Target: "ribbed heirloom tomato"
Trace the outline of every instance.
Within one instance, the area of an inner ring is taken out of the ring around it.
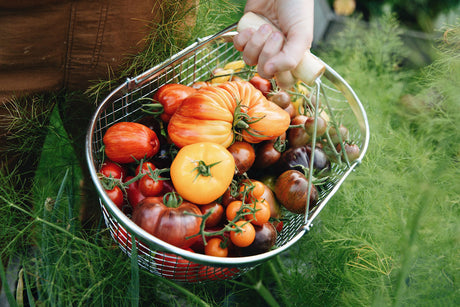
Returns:
[[[200,230],[201,220],[201,211],[197,206],[189,202],[179,200],[174,192],[165,195],[164,197],[147,197],[140,202],[133,211],[132,221],[147,232],[164,241],[177,247],[186,248],[192,245],[198,238],[198,236],[193,236],[198,234]]]
[[[227,148],[235,140],[241,139],[247,142],[256,143],[266,140],[273,139],[281,135],[288,129],[290,122],[289,114],[274,103],[270,101],[248,81],[229,81],[216,86],[204,87],[189,96],[185,99],[171,118],[168,125],[168,133],[172,141],[179,147],[198,142],[215,142]]]
[[[198,142],[200,143],[190,144],[180,149],[173,161],[170,168],[171,179],[176,190],[183,198],[195,204],[209,204],[221,196],[227,189],[232,181],[235,170],[235,163],[232,154],[224,147],[218,144],[209,142]]]

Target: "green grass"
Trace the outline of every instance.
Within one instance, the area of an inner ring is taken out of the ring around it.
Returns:
[[[33,212],[26,211],[22,205],[25,200],[12,188],[9,178],[2,176],[0,180],[0,211],[1,235],[8,240],[0,255],[17,257],[23,265],[22,278],[17,292],[39,305],[80,306],[154,306],[175,305],[196,306],[265,306],[269,303],[285,306],[456,306],[460,303],[459,281],[460,127],[460,100],[458,94],[460,79],[459,24],[452,25],[447,43],[438,44],[438,56],[433,64],[420,70],[409,70],[399,65],[407,54],[398,36],[399,26],[391,17],[383,17],[364,30],[354,21],[329,46],[320,46],[315,52],[348,81],[364,104],[369,120],[371,135],[369,150],[364,160],[320,214],[311,231],[286,253],[248,273],[234,282],[210,283],[206,285],[178,285],[142,270],[115,246],[103,224],[89,232],[80,230],[77,207],[81,172],[70,140],[64,131],[58,112],[54,110],[33,192],[35,207]],[[208,10],[209,14],[203,14],[203,32],[218,30],[207,28],[220,14]],[[11,303],[21,303],[12,290]]]

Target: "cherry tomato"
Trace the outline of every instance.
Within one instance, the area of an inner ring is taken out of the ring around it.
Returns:
[[[205,246],[205,254],[210,256],[223,257],[227,257],[228,253],[228,247],[223,245],[224,244],[222,239],[220,238],[215,237],[207,241],[207,243]]]
[[[232,242],[235,246],[242,247],[246,247],[250,245],[254,241],[255,237],[255,231],[254,227],[250,222],[242,220],[235,222],[236,226],[232,227],[236,230],[230,232],[230,238]]]
[[[281,90],[274,93],[269,97],[269,100],[273,102],[279,106],[283,109],[287,108],[291,103],[291,98],[289,94],[285,91],[283,90]]]
[[[136,167],[135,174],[137,175],[140,173],[145,174],[150,173],[151,169],[152,171],[156,169],[156,166],[151,162],[145,161],[147,162],[138,163],[140,164]]]
[[[240,186],[239,190],[241,194],[246,196],[245,198],[246,202],[252,202],[256,199],[258,199],[264,194],[265,190],[265,185],[261,182],[257,180],[243,180],[241,185]]]
[[[269,94],[272,89],[271,83],[270,80],[265,79],[257,75],[256,75],[249,80],[249,81],[253,86],[259,90],[266,96]]]
[[[139,189],[142,194],[147,197],[160,195],[163,190],[163,181],[161,180],[156,180],[152,178],[149,174],[145,174],[139,181]]]
[[[345,142],[345,146],[344,146],[349,162],[352,162],[359,158],[360,153],[360,149],[358,145],[353,143]],[[337,152],[341,153],[343,157],[343,155],[340,143],[338,144],[337,145]]]
[[[254,226],[255,232],[255,238],[252,244],[246,247],[241,249],[242,255],[254,255],[259,254],[270,251],[270,250],[275,244],[277,237],[277,232],[273,224],[268,222],[260,225]]]
[[[139,180],[136,180],[128,185],[126,188],[127,198],[129,203],[133,209],[135,209],[138,203],[144,199],[145,197],[141,192],[139,188]],[[125,178],[125,183],[133,179],[135,177],[131,176],[129,176]]]
[[[316,135],[318,137],[324,135],[327,129],[327,122],[320,116],[318,116],[317,119],[316,130],[317,128]],[[315,125],[315,118],[313,117],[308,117],[305,122],[304,124],[306,132],[311,136],[312,136],[314,131]]]
[[[115,204],[120,209],[122,209],[124,201],[124,196],[122,191],[120,187],[116,186],[113,189],[109,190],[105,190],[106,193],[109,197]]]
[[[236,167],[236,174],[242,174],[248,171],[252,166],[255,160],[255,151],[251,144],[247,142],[241,141],[237,141],[227,148],[227,149],[232,155],[235,161]]]
[[[234,200],[227,205],[226,210],[226,214],[227,220],[232,221],[234,220],[238,213],[241,209],[243,205],[242,201],[238,200]]]
[[[108,178],[123,179],[126,175],[126,170],[119,164],[111,161],[107,161],[102,164],[102,165],[99,172],[103,175]]]
[[[203,215],[207,214],[212,211],[205,221],[205,227],[212,227],[216,226],[220,224],[223,218],[224,213],[224,209],[222,205],[216,202],[200,206],[200,209]]]
[[[329,134],[334,145],[336,145],[340,143],[339,135],[336,128],[333,126],[332,125],[329,129]],[[340,125],[338,128],[339,134],[340,132],[341,139],[343,142],[347,141],[349,137],[349,133],[348,128],[347,129],[344,125]]]
[[[308,189],[309,182],[308,181],[304,174],[296,170],[289,170],[282,173],[277,179],[274,192],[281,205],[282,205],[291,212],[299,214],[304,214],[306,210]],[[311,183],[311,189],[309,201],[309,209],[312,209],[316,204],[318,200],[318,192],[315,186]]]
[[[292,125],[299,125],[302,127],[294,128],[290,128],[288,131],[288,138],[287,136],[289,146],[292,148],[293,147],[297,147],[305,145],[309,142],[311,138],[309,134],[307,132],[304,126],[306,121],[307,121],[308,117],[303,115],[298,115],[292,119],[291,124]]]
[[[269,221],[271,214],[270,209],[270,205],[266,201],[262,199],[253,204],[249,204],[249,207],[251,207],[251,211],[249,211],[249,209],[245,209],[245,211],[247,210],[247,212],[252,212],[252,213],[245,215],[245,219],[249,221],[254,225],[261,225]]]

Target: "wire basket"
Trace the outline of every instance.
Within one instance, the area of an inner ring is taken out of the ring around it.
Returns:
[[[351,87],[331,68],[325,64],[326,70],[322,77],[317,80],[311,91],[325,102],[331,110],[340,109],[341,119],[346,122],[352,139],[360,148],[360,157],[351,163],[332,164],[332,175],[319,191],[319,198],[316,206],[304,215],[298,214],[289,214],[275,244],[276,248],[264,253],[252,256],[220,258],[191,252],[171,245],[151,235],[139,227],[112,202],[105,192],[97,174],[104,158],[102,149],[104,132],[113,124],[123,121],[136,121],[145,115],[142,109],[142,101],[151,97],[158,88],[167,83],[178,83],[189,85],[208,78],[213,70],[222,64],[241,59],[241,53],[234,48],[232,38],[236,34],[234,25],[216,34],[199,40],[164,62],[133,78],[128,79],[104,99],[95,112],[88,129],[86,143],[86,156],[91,175],[100,197],[100,204],[105,222],[113,239],[129,257],[137,257],[138,263],[141,267],[157,275],[179,282],[203,282],[236,278],[273,257],[287,250],[307,233],[314,220],[339,188],[347,177],[356,167],[365,155],[369,140],[369,129],[365,110]]]

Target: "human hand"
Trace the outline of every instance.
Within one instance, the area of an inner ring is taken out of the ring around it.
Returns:
[[[234,38],[234,44],[236,49],[243,52],[243,59],[249,65],[258,65],[258,72],[261,77],[269,79],[275,75],[289,71],[295,68],[299,63],[307,50],[311,47],[311,43],[313,38],[313,8],[314,0],[285,0],[281,1],[273,0],[248,0],[245,8],[245,12],[252,12],[265,17],[281,31],[274,29],[269,25],[263,25],[257,30],[250,28],[240,31]]]

